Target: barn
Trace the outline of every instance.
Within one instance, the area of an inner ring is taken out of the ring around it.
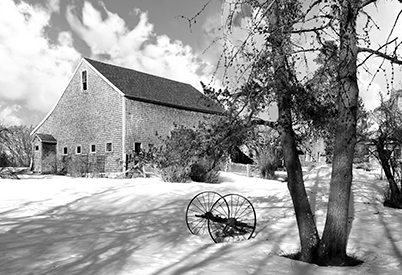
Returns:
[[[176,125],[195,126],[201,121],[206,121],[222,113],[222,108],[191,85],[126,68],[82,57],[59,100],[47,115],[34,129],[31,134],[33,151],[33,171],[41,173],[53,173],[67,168],[66,163],[78,163],[89,172],[99,172],[104,173],[124,171],[130,157],[135,152],[161,144],[161,138],[168,136],[170,132]]]

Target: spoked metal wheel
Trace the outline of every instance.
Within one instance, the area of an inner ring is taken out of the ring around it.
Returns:
[[[187,226],[190,232],[195,235],[199,235],[206,234],[208,229],[208,219],[206,218],[210,216],[210,211],[215,202],[223,197],[218,193],[213,191],[205,191],[196,195],[190,202],[187,208],[186,213],[186,220]]]
[[[213,205],[210,212],[216,217],[213,219],[209,219],[208,228],[211,238],[217,243],[239,241],[250,239],[256,228],[256,216],[254,208],[250,201],[246,198],[240,195],[234,194],[228,194],[217,200]]]

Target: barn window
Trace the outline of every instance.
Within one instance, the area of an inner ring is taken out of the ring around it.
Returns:
[[[39,151],[39,146],[37,144],[35,147],[35,151]]]
[[[140,153],[141,149],[141,143],[136,142],[134,145],[134,149],[135,153]]]
[[[112,144],[113,143],[109,142],[107,143],[106,144],[106,149],[105,147],[106,152],[112,152],[113,148]]]
[[[64,147],[63,150],[63,155],[67,155],[68,154],[68,150],[67,147]]]
[[[88,87],[87,80],[87,71],[82,71],[82,90],[85,91],[86,91]]]
[[[79,144],[76,148],[76,154],[81,154],[82,153],[82,149],[80,145]]]
[[[95,153],[96,151],[96,145],[94,144],[93,143],[90,147],[90,151],[91,153]]]

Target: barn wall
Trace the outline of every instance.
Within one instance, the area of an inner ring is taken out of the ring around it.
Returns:
[[[135,143],[141,143],[143,149],[147,149],[150,144],[160,145],[162,139],[168,136],[175,125],[184,125],[190,127],[198,125],[199,121],[209,120],[213,115],[142,102],[126,98],[120,93],[111,87],[108,82],[101,77],[84,61],[76,71],[57,104],[51,112],[34,133],[51,134],[57,141],[57,153],[58,161],[57,166],[59,170],[83,172],[118,172],[124,169],[125,159],[123,159],[123,110],[125,110],[125,154],[129,155],[133,152]],[[82,81],[81,77],[83,70],[87,70],[87,91],[82,90]],[[113,152],[106,152],[106,143],[113,143]],[[96,146],[96,153],[90,153],[91,144]],[[77,146],[81,146],[81,154],[76,154]],[[63,154],[65,148],[67,148],[67,154]]]
[[[111,87],[86,64],[86,62],[82,62],[53,111],[47,118],[41,126],[37,129],[36,133],[52,134],[57,141],[57,154],[59,161],[74,160],[99,159],[104,161],[104,168],[105,172],[121,171],[122,163],[122,98],[120,94]],[[86,91],[82,91],[81,76],[81,72],[86,69],[88,76],[88,87]],[[112,152],[105,152],[106,144],[110,142],[114,145]],[[90,146],[94,144],[96,147],[96,154],[90,153]],[[82,154],[76,154],[76,150],[77,146],[81,146]],[[67,147],[68,152],[68,156],[63,155],[63,147]]]
[[[197,126],[200,121],[206,121],[212,118],[214,116],[208,114],[163,106],[149,103],[126,99],[126,152],[129,153],[134,150],[134,143],[141,143],[143,149],[148,149],[149,144],[160,145],[162,139],[167,137],[174,128],[174,125],[183,125],[189,127]]]
[[[33,171],[36,172],[42,172],[42,151],[41,144],[40,140],[36,137],[35,137],[32,144],[33,156]],[[36,149],[37,147],[37,151]]]

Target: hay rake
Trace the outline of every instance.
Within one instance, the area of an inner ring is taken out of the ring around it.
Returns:
[[[190,202],[186,210],[186,220],[187,226],[190,232],[195,235],[200,235],[205,234],[207,230],[215,243],[239,241],[250,239],[256,228],[256,214],[253,206],[247,198],[237,194],[228,194],[222,197],[219,193],[212,191],[205,191],[196,195]]]

